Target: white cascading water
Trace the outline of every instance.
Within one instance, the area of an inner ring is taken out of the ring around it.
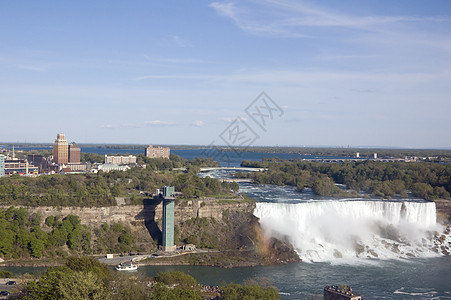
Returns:
[[[442,227],[436,223],[436,208],[434,202],[418,202],[408,201],[402,202],[355,200],[328,200],[297,203],[298,204],[258,202],[253,215],[259,218],[262,226],[269,235],[288,238],[303,261],[335,261],[339,259],[343,261],[359,258],[374,258],[387,259],[392,258],[425,257],[439,255],[432,250],[437,244],[434,237],[434,231],[441,231]]]

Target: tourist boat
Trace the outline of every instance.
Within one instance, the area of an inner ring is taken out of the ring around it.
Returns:
[[[121,271],[129,271],[136,270],[138,269],[138,265],[134,264],[131,262],[129,263],[124,263],[118,264],[115,268],[116,270]]]

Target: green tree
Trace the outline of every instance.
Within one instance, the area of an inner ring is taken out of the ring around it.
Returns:
[[[222,298],[227,300],[256,299],[261,299],[276,300],[281,298],[277,290],[273,287],[269,286],[265,287],[255,283],[251,284],[246,284],[242,285],[236,284],[230,283],[232,284],[227,284],[223,283],[220,287],[222,294]]]
[[[36,257],[37,258],[41,258],[43,255],[43,251],[45,247],[44,241],[39,239],[34,236],[33,236],[30,241],[30,248],[32,256]]]
[[[415,183],[412,188],[412,192],[415,196],[429,200],[433,198],[434,190],[432,186],[426,183],[420,182],[419,183]]]
[[[61,295],[61,299],[86,300],[106,300],[112,298],[111,294],[105,285],[97,275],[91,272],[68,272],[60,281],[57,286],[57,292]]]
[[[131,245],[133,241],[132,236],[128,233],[122,233],[119,237],[119,242],[125,245],[129,246]]]
[[[9,271],[2,270],[1,272],[0,270],[0,278],[11,278],[13,275],[13,273]]]
[[[155,285],[152,293],[150,299],[159,300],[201,300],[202,298],[193,290],[187,289],[183,289],[178,287],[170,289],[163,283],[160,282]]]
[[[68,241],[67,243],[70,249],[77,250],[79,250],[80,249],[83,236],[82,235],[81,229],[77,227],[68,235]]]
[[[6,255],[10,253],[13,246],[14,238],[14,233],[9,230],[3,229],[0,228],[0,254]]]
[[[55,221],[56,221],[54,216],[48,216],[45,220],[45,224],[50,227],[53,227],[55,225]]]
[[[37,212],[32,214],[29,219],[30,221],[31,226],[41,225],[43,218],[43,216],[41,212]]]
[[[190,287],[197,286],[197,283],[195,279],[191,276],[180,271],[175,271],[173,272],[167,272],[159,273],[156,279],[157,282],[161,282],[167,285],[176,285],[182,287]]]

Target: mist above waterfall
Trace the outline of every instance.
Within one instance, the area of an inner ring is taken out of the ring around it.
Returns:
[[[437,245],[433,235],[442,230],[440,225],[436,224],[436,215],[435,202],[405,201],[351,200],[324,200],[299,203],[272,203],[258,202],[254,214],[259,218],[262,226],[268,235],[287,238],[292,244],[303,261],[319,261],[350,260],[358,258],[391,258],[424,257],[438,255],[432,248]]]

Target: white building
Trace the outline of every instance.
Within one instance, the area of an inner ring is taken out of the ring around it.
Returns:
[[[130,167],[125,165],[107,164],[102,164],[97,167],[97,170],[95,169],[92,171],[96,173],[98,171],[108,172],[117,170],[120,171],[125,171],[129,169],[130,169]]]
[[[105,164],[125,165],[130,164],[136,164],[136,156],[131,155],[127,156],[111,156],[105,155]]]

